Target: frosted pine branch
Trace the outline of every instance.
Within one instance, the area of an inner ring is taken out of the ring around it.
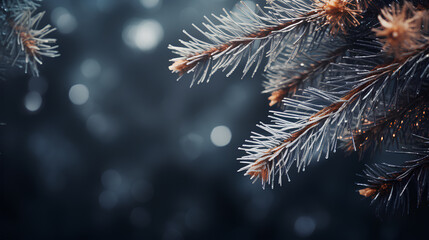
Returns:
[[[429,186],[428,182],[429,174],[429,148],[427,147],[429,143],[429,138],[420,137],[425,145],[418,148],[415,147],[399,153],[403,153],[416,156],[415,160],[405,162],[403,165],[380,164],[372,167],[368,166],[364,172],[363,177],[367,179],[367,182],[358,184],[359,186],[364,187],[359,190],[359,194],[365,197],[372,199],[372,203],[376,204],[379,212],[389,214],[389,210],[401,210],[408,213],[411,207],[418,207],[429,203]]]
[[[411,143],[414,138],[408,133],[417,134],[425,134],[428,128],[427,123],[425,120],[429,111],[429,92],[427,91],[415,96],[411,96],[409,101],[398,105],[395,109],[389,109],[381,115],[366,118],[361,129],[357,130],[353,133],[353,139],[344,139],[344,148],[348,151],[354,151],[355,146],[360,153],[362,153],[371,149],[375,150],[395,145],[398,149],[400,144]]]
[[[178,55],[170,69],[182,75],[193,72],[192,84],[206,81],[218,70],[228,70],[227,77],[243,62],[245,74],[253,69],[253,75],[261,64],[265,64],[264,93],[271,93],[269,106],[281,105],[280,110],[270,112],[271,123],[259,123],[260,133],[253,133],[241,148],[246,154],[238,160],[244,165],[240,170],[254,181],[260,180],[263,187],[277,183],[282,184],[284,178],[289,180],[289,172],[294,165],[298,171],[304,171],[311,162],[326,158],[340,149],[350,152],[358,151],[362,155],[366,151],[378,149],[383,150],[404,144],[414,144],[414,134],[429,138],[429,130],[427,121],[429,82],[429,3],[424,0],[401,1],[385,0],[319,0],[299,1],[280,0],[270,1],[264,12],[259,6],[256,13],[252,12],[243,5],[242,13],[225,12],[225,16],[215,17],[219,22],[215,24],[206,17],[206,31],[200,30],[207,42],[189,35],[190,41],[181,41],[184,47],[169,47]],[[369,185],[359,193],[366,196],[382,196],[383,177],[392,180],[391,186],[400,186],[407,193],[409,188],[399,183],[398,176],[386,174],[376,175],[385,168],[377,166],[375,172],[368,170],[367,174],[373,185]],[[399,171],[406,168],[413,173],[402,178],[414,180],[416,171],[427,163],[420,162],[415,166],[408,162]],[[417,191],[424,191],[429,180],[425,178],[417,187]],[[386,197],[382,205],[397,204]]]
[[[184,47],[169,46],[179,58],[172,59],[173,63],[169,69],[181,75],[194,72],[192,83],[200,83],[209,79],[216,71],[228,69],[227,77],[235,70],[243,59],[245,64],[243,74],[247,74],[254,65],[253,75],[256,72],[265,54],[268,58],[268,66],[277,58],[284,48],[289,47],[294,48],[289,57],[293,58],[297,54],[303,49],[308,48],[325,38],[325,34],[328,29],[331,34],[335,34],[339,31],[346,31],[346,26],[355,26],[359,24],[360,11],[351,1],[341,0],[334,1],[330,0],[324,0],[316,1],[310,4],[303,0],[294,1],[284,0],[274,1],[266,7],[268,14],[257,5],[257,13],[248,8],[245,3],[241,3],[240,13],[223,11],[225,15],[213,16],[219,23],[215,23],[206,17],[207,23],[203,24],[207,31],[202,30],[194,25],[194,27],[208,40],[201,40],[192,36],[185,31],[183,32],[192,40],[186,41],[180,40]]]
[[[334,94],[315,89],[310,89],[297,98],[286,99],[283,104],[288,107],[284,112],[274,112],[274,124],[263,124],[259,126],[269,135],[265,136],[260,134],[254,135],[248,143],[252,144],[245,144],[242,149],[248,154],[238,160],[247,165],[239,170],[245,171],[245,175],[249,175],[253,178],[260,178],[264,184],[268,183],[273,184],[274,175],[281,174],[287,174],[294,161],[298,169],[303,171],[315,156],[318,161],[323,150],[326,154],[327,159],[330,151],[336,151],[338,137],[344,138],[346,133],[360,127],[360,122],[356,122],[355,119],[360,119],[367,114],[368,109],[373,109],[376,105],[376,100],[383,91],[396,83],[395,79],[402,79],[408,75],[399,71],[406,65],[414,65],[409,68],[418,67],[415,63],[416,56],[422,56],[426,61],[426,51],[421,52],[416,50],[414,54],[388,65],[384,64],[378,66],[363,76],[361,72],[348,75],[339,74],[338,76],[349,80],[353,77],[353,82],[360,83],[353,87],[341,96],[342,91]],[[316,103],[328,102],[327,106],[320,109],[315,108]],[[411,88],[404,82],[402,89]],[[391,96],[392,100],[399,97],[395,94]],[[282,180],[280,175],[278,180],[280,185]],[[310,114],[301,114],[304,112],[313,112]],[[353,141],[353,150],[357,149]],[[421,63],[426,66],[428,61]],[[344,85],[337,88],[344,88]]]
[[[1,29],[4,34],[0,38],[0,42],[3,49],[2,53],[4,56],[3,63],[12,66],[25,66],[25,72],[30,71],[33,75],[38,76],[39,74],[38,65],[42,64],[42,57],[55,57],[59,56],[57,49],[56,40],[52,38],[47,38],[47,35],[56,30],[49,25],[44,26],[46,27],[39,28],[39,24],[44,15],[44,12],[36,13],[35,12],[39,6],[40,1],[24,0],[8,0],[1,3],[1,16],[2,22]]]
[[[273,93],[269,98],[270,102],[270,106],[281,102],[284,97],[291,96],[296,93],[298,89],[310,85],[315,82],[318,83],[323,79],[331,63],[336,62],[338,58],[344,55],[348,49],[347,45],[340,47],[332,52],[333,43],[328,46],[330,47],[321,46],[310,54],[302,54],[302,56],[297,57],[291,61],[287,57],[279,57],[273,65],[269,67],[266,76],[268,80],[263,84],[265,89],[262,93]],[[341,45],[341,41],[336,43]]]

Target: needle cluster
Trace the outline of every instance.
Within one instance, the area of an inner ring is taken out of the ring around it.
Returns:
[[[39,28],[39,24],[45,13],[43,12],[35,13],[40,5],[41,0],[5,0],[0,3],[0,19],[1,23],[0,28],[1,33],[0,38],[0,64],[5,68],[15,66],[24,67],[26,73],[29,72],[35,76],[39,75],[38,65],[42,65],[42,57],[55,57],[59,56],[55,39],[46,37],[56,29],[48,25]]]
[[[267,79],[263,84],[271,107],[280,105],[280,109],[270,112],[271,122],[258,124],[261,131],[253,134],[240,149],[246,154],[238,160],[244,165],[240,170],[254,181],[260,180],[263,187],[282,183],[284,179],[290,180],[288,173],[294,168],[303,172],[310,163],[329,156],[339,150],[363,153],[379,149],[400,148],[406,145],[415,145],[416,140],[428,138],[429,132],[427,116],[429,101],[429,3],[424,0],[268,0],[265,9],[258,6],[256,12],[252,11],[242,2],[241,12],[226,12],[222,16],[212,16],[217,22],[206,17],[205,31],[195,26],[201,33],[202,39],[187,34],[189,41],[180,40],[183,46],[169,46],[177,56],[169,69],[181,76],[192,74],[192,84],[207,81],[219,70],[228,71],[227,76],[244,64],[243,76],[252,70],[254,75],[262,64]],[[358,191],[361,195],[381,204],[399,207],[407,205],[410,201],[403,201],[404,194],[416,190],[420,196],[427,188],[427,156],[412,162],[404,162],[403,166],[390,165],[370,167],[364,172],[368,182]],[[428,198],[419,198],[419,204]],[[425,152],[420,148],[415,154]]]

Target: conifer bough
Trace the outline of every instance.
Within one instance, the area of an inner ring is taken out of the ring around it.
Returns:
[[[56,39],[45,37],[49,34],[56,30],[49,25],[41,28],[38,26],[45,13],[43,12],[35,13],[40,6],[41,0],[3,0],[0,4],[0,29],[1,33],[0,38],[0,70],[15,66],[24,67],[26,73],[29,72],[35,76],[39,75],[38,65],[42,65],[42,57],[55,57],[59,56],[56,43]]]
[[[418,156],[415,161],[404,161],[403,165],[378,164],[373,167],[368,166],[363,175],[367,182],[360,184],[359,194],[377,202],[380,210],[390,208],[408,210],[410,206],[417,206],[428,203],[429,197],[429,133],[427,115],[429,103],[429,2],[424,0],[399,1],[393,0],[275,0],[266,2],[265,10],[256,5],[256,11],[251,10],[242,2],[238,12],[224,11],[224,15],[212,16],[213,20],[206,17],[205,31],[194,25],[204,39],[197,38],[184,31],[190,40],[179,40],[183,46],[169,46],[179,57],[174,59],[170,69],[181,76],[188,74],[192,75],[191,85],[208,81],[217,70],[227,71],[227,77],[243,63],[243,76],[252,69],[254,75],[261,64],[265,64],[264,70],[266,78],[263,92],[272,94],[268,97],[270,106],[281,105],[280,111],[271,111],[271,123],[259,123],[261,133],[253,133],[241,148],[246,154],[238,160],[245,165],[239,170],[255,181],[259,179],[263,186],[281,184],[293,166],[303,172],[312,161],[317,161],[322,157],[328,158],[330,153],[340,149],[350,153],[356,151],[362,154],[365,150],[388,149],[397,150]]]

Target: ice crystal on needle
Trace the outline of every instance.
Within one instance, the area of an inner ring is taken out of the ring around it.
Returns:
[[[268,2],[264,9],[257,5],[255,13],[242,2],[240,12],[229,12],[225,10],[223,15],[206,18],[205,30],[196,26],[203,38],[194,37],[184,31],[190,40],[186,41],[180,40],[183,46],[169,46],[178,57],[174,58],[170,70],[181,75],[192,74],[191,84],[207,81],[219,70],[227,71],[227,76],[240,67],[244,75],[251,71],[254,75],[263,63],[266,79],[263,93],[269,93],[270,106],[281,105],[280,110],[270,112],[271,122],[258,124],[262,132],[253,134],[241,148],[246,154],[238,160],[244,165],[240,170],[254,181],[260,180],[263,186],[282,183],[292,168],[302,171],[313,161],[325,158],[339,149],[350,152],[383,149],[398,145],[413,144],[420,139],[428,137],[427,113],[429,88],[429,17],[429,2],[422,0],[407,1],[391,0],[277,0]],[[399,193],[378,202],[385,206],[390,204],[400,207],[408,204],[396,204],[410,201],[402,201],[403,193],[416,189],[419,196],[426,190],[428,178],[420,179],[428,173],[416,171],[427,171],[427,161],[423,159],[416,162],[405,162],[397,175],[388,172],[391,167],[369,167],[365,174],[369,182],[358,192],[363,196],[376,200],[387,194],[386,190],[394,188]],[[416,188],[410,188],[410,184],[394,184],[403,179],[415,183]],[[383,179],[393,179],[386,186]],[[419,204],[424,201],[419,197]]]

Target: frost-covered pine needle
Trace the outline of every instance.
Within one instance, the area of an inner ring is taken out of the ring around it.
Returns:
[[[239,171],[249,176],[253,182],[260,180],[263,186],[281,184],[287,179],[292,168],[303,172],[311,162],[326,158],[341,148],[347,152],[380,150],[414,143],[415,135],[429,137],[429,123],[427,119],[429,88],[429,3],[424,0],[403,1],[383,0],[270,0],[264,10],[258,6],[254,13],[243,4],[240,13],[225,11],[225,15],[213,16],[217,23],[206,17],[205,30],[198,29],[205,40],[187,34],[190,41],[181,41],[182,47],[169,46],[179,57],[174,59],[170,69],[181,76],[192,72],[192,84],[207,81],[218,70],[227,71],[227,77],[242,64],[244,74],[253,70],[253,75],[263,63],[265,72],[264,93],[269,93],[270,106],[281,105],[279,110],[270,112],[271,122],[258,124],[260,131],[254,132],[241,148],[246,153],[238,160],[244,165]],[[403,194],[410,192],[408,182],[414,182],[419,196],[427,192],[427,154],[422,159],[404,163],[403,167],[384,166],[399,169],[393,176],[380,164],[364,173],[370,181],[359,193],[364,196],[376,199],[384,197],[381,202],[384,207],[392,205],[400,208]]]
[[[39,7],[40,1],[9,0],[3,2],[1,6],[2,31],[7,34],[1,35],[1,42],[4,54],[13,60],[7,62],[11,65],[25,66],[25,72],[29,71],[34,75],[38,76],[39,74],[38,65],[42,65],[42,57],[55,57],[59,56],[55,39],[46,36],[56,30],[49,25],[40,28],[39,24],[45,14],[44,12],[36,13],[37,8]]]

